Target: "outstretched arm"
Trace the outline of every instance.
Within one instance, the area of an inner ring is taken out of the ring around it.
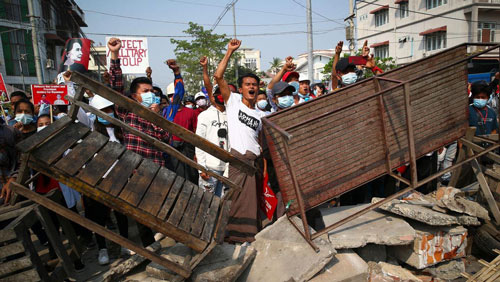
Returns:
[[[200,64],[202,67],[203,73],[203,77],[204,85],[208,94],[210,102],[213,106],[215,103],[215,101],[213,97],[213,86],[210,79],[208,71],[208,60],[206,56],[204,56],[200,58]]]
[[[121,40],[113,37],[108,42],[108,48],[110,52],[111,57],[110,64],[110,70],[109,70],[111,86],[112,89],[122,93],[124,89],[122,71],[120,65],[120,61],[118,56],[121,48]]]
[[[228,45],[228,49],[224,57],[221,62],[220,62],[214,75],[214,77],[221,91],[221,94],[225,102],[229,100],[231,93],[227,83],[224,78],[224,74],[227,67],[229,61],[232,55],[241,45],[241,41],[236,39],[232,39]]]
[[[375,75],[382,74],[383,72],[380,68],[376,66],[375,59],[373,54],[370,55],[370,48],[367,46],[368,42],[369,41],[365,40],[362,51],[362,56],[367,59],[366,60],[365,68],[369,68],[373,73]]]
[[[293,62],[293,57],[289,56],[284,60],[286,61],[285,63],[280,70],[272,79],[268,85],[267,87],[268,89],[272,89],[276,83],[280,81],[286,72],[294,70],[296,66],[295,65]]]
[[[163,115],[168,121],[173,121],[176,114],[184,97],[185,92],[183,80],[180,72],[180,68],[177,63],[175,59],[169,59],[166,63],[173,72],[175,80],[174,79],[175,90],[173,100],[166,109],[164,109]]]
[[[343,41],[339,41],[335,49],[334,61],[333,61],[331,77],[331,83],[332,81],[331,89],[332,91],[336,89],[338,86],[339,82],[337,76],[336,66],[340,58],[340,53],[341,55],[343,45]]]

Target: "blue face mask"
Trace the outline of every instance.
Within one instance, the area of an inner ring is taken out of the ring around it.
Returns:
[[[98,122],[104,125],[107,125],[112,124],[110,122],[104,119],[105,118],[98,117]],[[107,113],[109,116],[114,118],[115,117],[113,112],[109,113]]]
[[[317,95],[317,90],[315,90],[317,89],[313,90],[313,93],[316,97]]]
[[[283,109],[283,108],[287,108],[293,105],[294,101],[293,96],[289,95],[286,95],[288,96],[278,97],[278,106]]]
[[[151,92],[148,92],[140,94],[142,99],[142,100],[141,104],[146,107],[148,108],[154,103],[155,99],[155,95]]]
[[[257,102],[257,105],[259,109],[263,110],[267,107],[268,103],[267,100],[261,100]]]
[[[155,104],[160,104],[161,102],[161,98],[159,96],[155,96],[154,101]]]
[[[297,95],[300,85],[299,84],[297,81],[292,81],[294,82],[290,82],[289,85],[293,86],[295,88],[295,92],[294,90],[293,95]]]
[[[17,122],[21,122],[24,126],[25,125],[29,124],[33,122],[33,116],[29,114],[16,114],[15,119]]]
[[[356,73],[352,72],[351,72],[341,76],[343,85],[349,85],[355,83],[357,81],[357,77]]]
[[[473,106],[480,109],[484,108],[487,104],[488,101],[485,99],[473,99]]]
[[[303,95],[299,93],[298,92],[299,97],[303,99],[305,101],[311,100],[310,99],[310,98],[309,94]]]

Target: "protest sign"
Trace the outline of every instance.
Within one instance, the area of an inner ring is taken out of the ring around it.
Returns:
[[[0,103],[8,103],[10,101],[6,88],[3,78],[2,74],[0,72]]]
[[[91,40],[84,38],[72,38],[67,40],[63,55],[62,54],[61,64],[59,68],[59,73],[69,70],[84,73],[88,70],[90,51]]]
[[[144,73],[146,69],[149,65],[149,61],[148,48],[147,38],[133,37],[116,37],[120,39],[122,44],[119,53],[120,62],[122,73],[127,74],[135,74]],[[108,47],[106,45],[106,53],[107,65],[109,69],[110,63],[110,52]],[[108,42],[113,37],[106,37],[106,42]]]
[[[60,105],[67,105],[68,101],[63,98],[67,95],[67,85],[32,85],[32,89],[33,101],[35,105],[43,104]]]

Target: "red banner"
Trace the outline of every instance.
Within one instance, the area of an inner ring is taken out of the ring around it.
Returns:
[[[4,82],[2,74],[0,72],[0,103],[8,103],[10,101],[9,97],[7,93],[5,82]]]
[[[269,186],[268,181],[268,175],[266,171],[264,178],[262,189],[261,199],[260,204],[260,208],[266,213],[268,220],[272,220],[274,212],[277,206],[277,201],[278,201],[273,191]]]
[[[70,103],[63,98],[67,95],[67,85],[32,85],[31,88],[32,89],[33,101],[35,105],[43,104],[60,105],[67,105]]]
[[[59,68],[59,73],[69,70],[76,71],[84,73],[88,70],[89,59],[90,53],[91,40],[84,38],[71,38],[66,41],[66,45],[62,57],[61,62],[62,62]]]

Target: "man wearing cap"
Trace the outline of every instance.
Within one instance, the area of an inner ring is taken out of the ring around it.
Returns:
[[[266,93],[273,109],[276,111],[278,108],[274,99],[273,91],[272,90],[275,84],[281,80],[287,84],[291,85],[294,88],[292,92],[292,97],[294,100],[294,104],[298,103],[298,96],[296,96],[300,87],[298,80],[299,80],[299,73],[294,71],[295,67],[296,67],[291,56],[288,56],[285,63],[277,74],[273,78],[267,86]]]
[[[197,114],[198,115],[202,112],[208,108],[209,104],[206,97],[204,93],[200,91],[195,95],[194,100],[197,107],[195,110],[195,111]]]
[[[310,79],[303,75],[300,75],[299,79],[298,102],[297,104],[301,103],[306,102],[315,98],[314,94],[310,93]]]
[[[273,102],[277,105],[277,111],[279,111],[290,107],[294,105],[294,102],[293,93],[296,89],[291,85],[285,82],[281,81],[280,81],[275,84],[274,85],[271,91],[272,95],[273,99],[272,97]]]

